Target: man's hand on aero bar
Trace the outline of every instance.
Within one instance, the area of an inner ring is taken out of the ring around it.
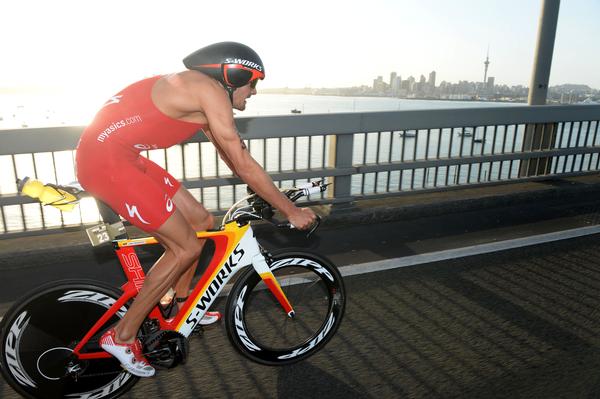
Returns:
[[[303,230],[309,229],[316,221],[316,216],[314,212],[309,208],[295,208],[293,212],[288,215],[286,215],[291,225],[298,229]]]

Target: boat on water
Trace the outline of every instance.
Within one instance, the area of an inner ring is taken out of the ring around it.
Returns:
[[[459,131],[458,134],[460,136],[469,137],[473,136],[473,128],[467,127],[466,127]]]
[[[411,138],[416,137],[416,131],[414,130],[409,130],[405,131],[402,131],[398,132],[400,137]]]
[[[291,113],[295,114],[299,114],[303,112],[302,111],[296,108],[295,108],[291,110]]]

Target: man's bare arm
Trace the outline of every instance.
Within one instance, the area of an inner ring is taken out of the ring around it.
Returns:
[[[234,166],[227,156],[225,152],[221,149],[219,145],[213,142],[218,153],[220,157],[226,164],[232,172],[233,173],[237,175],[238,174]],[[247,150],[246,146],[240,136],[240,140],[242,147],[246,150]],[[212,133],[209,131],[210,132],[206,132],[207,136],[212,137]],[[211,137],[211,142],[212,142],[212,138]]]
[[[203,94],[206,99],[202,105],[209,122],[210,130],[207,134],[216,147],[223,159],[234,173],[235,173],[259,195],[288,217],[300,211],[291,201],[280,192],[273,182],[271,178],[257,162],[253,159],[240,138],[234,123],[230,102],[226,94],[219,86],[211,90],[205,90]]]

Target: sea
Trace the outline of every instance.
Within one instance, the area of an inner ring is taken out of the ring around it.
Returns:
[[[303,95],[259,94],[248,99],[246,111],[236,112],[236,116],[247,116],[290,115],[292,110],[305,114],[313,114],[347,112],[364,112],[455,108],[468,108],[510,106],[515,103],[468,101],[454,101],[403,99],[387,97],[358,97]],[[65,125],[74,126],[82,126],[88,124],[92,119],[95,113],[106,100],[89,97],[81,97],[76,95],[42,94],[33,95],[25,94],[0,94],[0,130],[9,129],[57,126]]]

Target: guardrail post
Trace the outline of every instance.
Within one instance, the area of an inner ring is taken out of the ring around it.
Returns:
[[[329,165],[333,166],[337,169],[342,168],[347,168],[352,167],[354,134],[345,134],[343,135],[335,135],[330,137],[329,156]],[[333,183],[334,188],[333,191],[334,198],[339,201],[349,200],[351,196],[351,175],[347,175],[343,176],[335,176]]]
[[[548,123],[546,124],[528,124],[525,130],[523,146],[523,152],[542,150],[549,150],[554,148],[558,127],[558,123]],[[519,173],[519,177],[540,176],[550,174],[552,158],[545,157],[536,159],[529,159],[521,161]]]

